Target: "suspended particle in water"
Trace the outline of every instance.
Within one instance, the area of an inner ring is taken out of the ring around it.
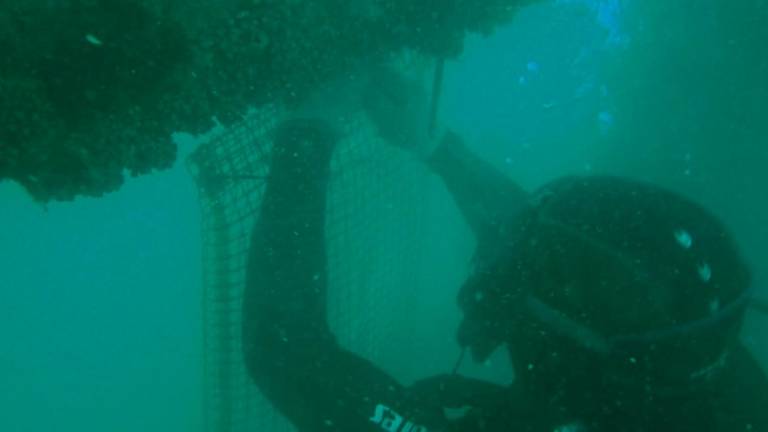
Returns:
[[[88,34],[85,36],[85,40],[89,43],[96,46],[100,46],[104,44],[103,43],[99,38],[92,34]]]
[[[581,432],[586,430],[582,423],[578,422],[573,422],[575,423],[570,423],[561,425],[555,428],[553,432]]]
[[[600,111],[597,116],[598,126],[601,134],[604,135],[608,134],[614,127],[615,121],[613,114],[607,111]]]
[[[713,314],[717,313],[720,309],[720,302],[719,298],[716,298],[709,302],[709,310],[711,314]]]
[[[710,281],[712,276],[712,271],[710,266],[705,262],[700,264],[699,264],[697,268],[698,274],[702,281],[706,283]]]
[[[674,232],[674,236],[676,240],[683,248],[687,249],[691,248],[693,241],[692,237],[689,232],[683,229],[679,229]]]
[[[480,302],[484,299],[484,295],[483,292],[479,291],[477,291],[474,296],[476,302]]]

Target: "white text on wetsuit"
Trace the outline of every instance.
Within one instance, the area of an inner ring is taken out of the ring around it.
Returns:
[[[375,409],[374,415],[370,419],[370,421],[380,426],[384,431],[391,432],[429,432],[426,428],[405,420],[404,418],[391,409],[381,404],[378,404]]]

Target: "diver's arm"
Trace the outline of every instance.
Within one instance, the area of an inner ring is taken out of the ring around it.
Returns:
[[[327,267],[326,263],[325,226],[326,187],[334,137],[321,125],[295,122],[278,134],[270,174],[251,240],[243,314],[243,347],[246,364],[253,379],[265,396],[301,431],[333,431],[356,432],[390,430],[395,425],[399,431],[411,421],[410,432],[422,432],[414,425],[426,425],[430,431],[441,427],[444,422],[440,410],[411,397],[402,385],[369,362],[340,347],[330,330],[326,318]]]
[[[425,163],[441,178],[455,200],[463,216],[478,238],[488,235],[498,238],[508,226],[508,222],[528,206],[530,197],[520,186],[498,171],[487,162],[470,152],[456,133],[446,132],[434,151],[425,159]]]
[[[503,221],[512,217],[527,205],[528,196],[520,186],[496,170],[489,164],[470,152],[464,145],[458,135],[450,132],[433,138],[428,129],[431,113],[428,107],[426,94],[419,80],[409,78],[389,68],[381,68],[372,72],[369,84],[363,92],[363,107],[382,138],[390,144],[401,148],[427,163],[430,168],[441,177],[456,201],[464,217],[478,238],[483,238],[489,235],[497,237]]]

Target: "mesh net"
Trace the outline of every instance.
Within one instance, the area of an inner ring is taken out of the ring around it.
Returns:
[[[380,143],[363,117],[346,123],[343,141],[337,146],[332,163],[329,187],[326,231],[329,273],[328,312],[331,327],[342,345],[382,366],[399,379],[407,382],[415,371],[403,352],[418,352],[419,338],[398,322],[409,315],[418,299],[416,287],[421,286],[425,276],[421,259],[428,242],[424,239],[429,176],[422,167],[402,152]],[[240,323],[246,259],[251,227],[258,212],[268,170],[271,145],[270,133],[284,115],[277,107],[267,107],[254,112],[240,124],[217,135],[201,146],[189,159],[189,166],[198,187],[202,213],[203,261],[204,371],[204,415],[206,430],[211,432],[250,431],[291,431],[291,425],[277,414],[250,381],[241,358]]]

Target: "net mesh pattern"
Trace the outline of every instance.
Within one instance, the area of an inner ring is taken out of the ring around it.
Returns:
[[[381,143],[363,117],[352,119],[345,124],[342,138],[334,153],[329,184],[326,231],[329,276],[328,313],[331,328],[342,345],[382,366],[395,376],[408,365],[396,354],[420,343],[397,326],[416,300],[416,287],[420,278],[420,259],[426,242],[418,239],[424,232],[427,172],[402,152]],[[198,187],[202,218],[203,260],[204,419],[207,432],[259,431],[280,432],[293,430],[292,426],[274,410],[250,381],[241,357],[241,305],[245,276],[245,267],[251,228],[258,211],[269,169],[271,132],[285,115],[277,107],[266,107],[252,113],[240,124],[216,135],[204,143],[189,159],[188,165]]]

